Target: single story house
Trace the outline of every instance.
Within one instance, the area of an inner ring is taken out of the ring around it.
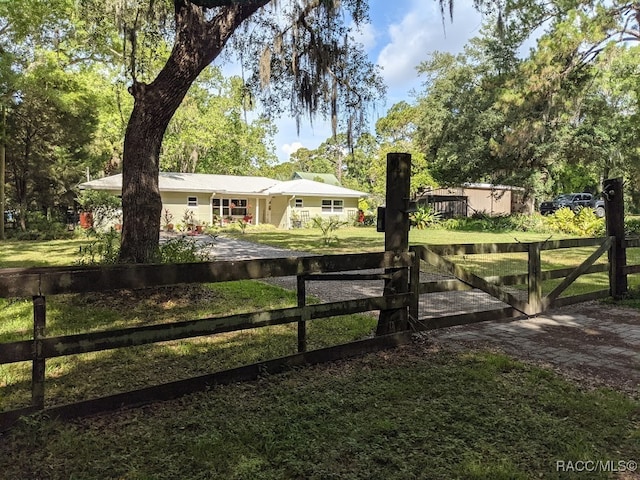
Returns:
[[[445,219],[458,216],[470,216],[476,213],[483,213],[490,216],[505,215],[522,212],[533,211],[533,202],[526,202],[524,198],[524,188],[520,187],[479,183],[466,183],[461,186],[453,187],[430,188],[420,193],[416,200],[419,205],[424,204],[432,205],[436,211],[440,212]]]
[[[163,205],[163,214],[167,210],[172,217],[174,224],[180,224],[187,215],[192,216],[194,223],[203,225],[228,222],[250,217],[252,224],[271,224],[280,228],[287,229],[300,224],[301,219],[306,221],[316,216],[325,217],[338,217],[344,220],[356,217],[359,199],[367,196],[366,193],[337,186],[305,179],[282,181],[263,177],[161,172],[159,176],[159,188]],[[121,196],[122,182],[122,173],[82,183],[79,189],[91,189],[107,191]]]

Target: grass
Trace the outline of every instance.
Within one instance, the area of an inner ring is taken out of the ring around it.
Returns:
[[[88,243],[88,239],[64,239],[66,240],[42,241],[16,241],[12,240],[4,241],[0,241],[0,268],[18,268],[51,266],[63,266],[73,264],[78,257],[79,248]]]
[[[299,370],[248,383],[220,387],[179,400],[68,423],[29,419],[0,439],[0,470],[5,478],[90,479],[304,479],[510,479],[585,479],[585,473],[557,473],[556,461],[639,459],[640,455],[639,404],[630,399],[607,390],[584,392],[551,373],[493,353],[451,353],[414,345],[391,352],[374,354],[350,361]],[[609,478],[607,472],[589,472],[589,479]]]
[[[217,388],[179,400],[68,423],[30,417],[0,439],[0,472],[4,478],[95,479],[114,478],[141,479],[286,479],[431,478],[474,479],[584,478],[584,474],[559,474],[554,467],[559,460],[638,459],[640,455],[640,403],[608,390],[583,391],[547,371],[487,352],[456,353],[430,350],[418,344],[398,350],[264,378],[260,381]],[[294,353],[296,345],[295,324],[53,359],[47,361],[47,405],[65,403],[164,382]],[[234,282],[196,287],[117,292],[95,295],[60,295],[47,298],[49,336],[150,324],[296,305],[295,293],[260,282]],[[371,333],[376,323],[373,316],[355,315],[309,322],[310,349],[351,341]],[[26,265],[72,264],[79,241],[8,243]],[[0,365],[0,411],[29,404],[30,363]],[[29,300],[1,299],[0,304],[0,343],[30,338],[32,309]],[[459,243],[544,240],[536,235],[414,231],[411,243]],[[352,228],[337,232],[342,242],[321,252],[381,250],[381,236],[371,229]],[[261,240],[289,248],[317,249],[318,232],[290,231],[288,243],[279,231],[261,232]],[[500,269],[520,269],[520,257],[503,257]],[[0,266],[15,266],[13,257],[1,245]],[[542,258],[549,265],[564,266],[567,252],[557,258]],[[475,268],[488,269],[490,262],[481,258]],[[589,478],[608,478],[604,473],[589,474]],[[356,245],[345,246],[352,234]],[[47,255],[49,244],[55,254]]]
[[[375,228],[346,227],[336,231],[338,241],[328,246],[323,245],[319,229],[308,228],[285,231],[277,230],[261,230],[253,233],[249,228],[246,235],[238,235],[238,238],[288,249],[318,253],[335,254],[368,251],[380,251],[384,249],[384,233],[375,232]],[[569,238],[565,235],[554,235],[525,232],[475,232],[434,229],[427,230],[411,229],[409,233],[409,245],[418,244],[496,243],[531,242]],[[487,254],[450,257],[452,261],[482,276],[527,273],[527,253],[521,254]],[[542,251],[541,258],[543,270],[576,267],[595,251],[596,247],[579,248]],[[582,275],[561,296],[575,295],[608,288],[608,277],[606,273]],[[640,264],[640,248],[628,249],[628,264]],[[548,293],[563,280],[561,279],[547,281],[543,283],[543,293]],[[629,275],[629,284],[632,289],[640,289],[640,275]],[[605,254],[596,263],[607,262]]]
[[[295,353],[297,345],[297,324],[290,324],[245,331],[55,358],[47,360],[47,406],[66,403],[222,370]],[[47,336],[55,336],[139,326],[295,306],[297,300],[294,292],[261,282],[243,281],[222,284],[124,291],[84,295],[60,295],[47,297]],[[375,327],[376,319],[368,315],[349,315],[308,322],[308,346],[312,349],[349,342],[370,335]],[[0,364],[0,411],[29,405],[31,363]],[[30,300],[0,299],[0,343],[32,338],[32,308]]]
[[[246,235],[236,234],[238,238],[288,249],[318,253],[332,254],[380,251],[384,250],[384,233],[377,232],[374,227],[346,227],[338,229],[335,233],[338,241],[324,246],[320,230],[316,228],[308,228],[288,230],[262,229],[255,230],[247,229]],[[550,234],[541,234],[526,232],[473,232],[436,229],[425,230],[411,229],[409,235],[409,244],[441,244],[464,243],[478,243],[543,241],[549,238]],[[555,235],[552,239],[566,238],[566,236]]]

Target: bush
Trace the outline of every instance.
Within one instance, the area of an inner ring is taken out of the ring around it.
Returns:
[[[120,247],[120,235],[115,229],[111,228],[105,232],[94,232],[91,237],[91,241],[86,245],[80,247],[79,252],[79,258],[76,262],[81,265],[110,264],[114,264],[118,262]]]
[[[640,218],[629,218],[625,220],[625,234],[629,236],[640,236]]]
[[[605,230],[605,226],[604,219],[597,217],[592,208],[583,208],[579,210],[577,214],[570,209],[566,207],[558,210],[551,215],[545,217],[545,222],[552,230],[573,235],[588,236],[599,236],[604,234]]]
[[[103,229],[110,223],[120,219],[121,215],[121,200],[116,196],[105,191],[91,190],[83,190],[76,200],[85,212],[92,212],[94,224],[93,228],[98,230]]]
[[[441,222],[441,213],[437,211],[430,205],[418,207],[417,211],[413,212],[410,217],[411,225],[419,229],[424,229],[437,224]]]
[[[209,261],[212,257],[213,243],[199,244],[195,238],[181,236],[169,240],[159,246],[159,251],[158,255],[160,263],[189,263]]]
[[[27,212],[25,222],[27,231],[16,231],[12,237],[18,240],[52,240],[70,238],[73,236],[73,232],[68,230],[65,223],[55,218],[49,218],[37,210],[36,212]]]
[[[313,226],[321,230],[321,237],[325,246],[327,246],[334,242],[338,241],[337,237],[333,233],[342,226],[347,225],[347,222],[341,221],[337,217],[332,217],[328,219],[324,219],[320,217],[313,217],[312,222]]]

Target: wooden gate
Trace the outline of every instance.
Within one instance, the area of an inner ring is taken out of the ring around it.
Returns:
[[[614,278],[611,263],[595,263],[607,252],[612,252],[615,236],[601,238],[575,239],[526,243],[476,244],[412,246],[418,257],[429,265],[454,277],[455,281],[420,283],[420,293],[437,291],[460,290],[460,282],[469,288],[478,289],[498,299],[522,314],[535,315],[543,312],[552,307],[610,296],[611,282],[608,289],[593,291],[584,294],[560,297],[560,295],[582,275],[601,272],[610,272],[609,278]],[[484,254],[504,254],[507,253],[528,253],[527,273],[501,276],[480,276],[446,258],[446,256]],[[578,266],[560,269],[542,270],[541,251],[596,246],[596,250]],[[560,278],[564,279],[544,296],[542,292],[543,281]],[[505,287],[527,284],[527,289],[516,290]],[[441,288],[430,288],[425,285],[438,283]]]

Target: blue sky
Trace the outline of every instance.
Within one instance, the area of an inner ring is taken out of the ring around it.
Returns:
[[[417,75],[415,68],[419,63],[427,59],[429,54],[434,51],[461,52],[465,43],[479,33],[481,18],[469,0],[454,2],[453,23],[447,15],[443,26],[437,0],[370,0],[370,11],[371,23],[363,26],[360,32],[360,40],[365,46],[371,61],[381,66],[383,76],[388,88],[386,100],[378,106],[377,113],[370,118],[371,126],[381,116],[385,115],[388,109],[397,102],[410,99],[412,90],[420,88],[421,80]],[[331,135],[329,123],[317,119],[312,127],[306,122],[302,124],[298,136],[294,120],[284,118],[276,121],[279,131],[275,138],[276,152],[280,161],[287,161],[290,153],[301,146],[314,149]]]

